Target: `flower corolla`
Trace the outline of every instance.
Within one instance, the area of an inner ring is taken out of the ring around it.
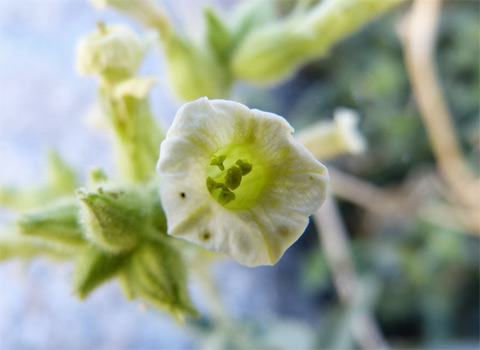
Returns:
[[[161,199],[167,218],[168,234],[186,239],[210,250],[225,253],[238,262],[246,266],[273,265],[278,261],[288,247],[296,241],[304,231],[309,221],[309,216],[317,211],[324,201],[328,177],[327,169],[312,156],[306,148],[294,140],[291,134],[293,129],[284,118],[277,115],[249,108],[239,103],[223,100],[211,100],[201,98],[183,106],[178,112],[165,140],[161,143],[158,169],[162,176]]]

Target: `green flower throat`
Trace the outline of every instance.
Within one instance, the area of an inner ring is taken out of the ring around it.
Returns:
[[[207,188],[214,199],[223,206],[229,209],[247,209],[253,205],[264,186],[265,182],[265,168],[262,163],[258,161],[257,156],[249,145],[242,144],[224,147],[218,150],[212,157],[206,171],[207,176],[206,181]]]

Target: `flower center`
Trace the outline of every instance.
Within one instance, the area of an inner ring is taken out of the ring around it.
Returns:
[[[239,144],[221,148],[213,155],[206,171],[207,178],[206,185],[210,193],[220,204],[229,209],[247,209],[254,205],[257,198],[264,187],[265,181],[266,170],[263,164],[259,161],[258,156],[249,145]]]

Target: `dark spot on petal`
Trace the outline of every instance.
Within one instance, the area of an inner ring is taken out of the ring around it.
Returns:
[[[207,231],[205,232],[201,235],[201,239],[204,241],[208,241],[211,237],[211,234]]]
[[[180,195],[181,198],[186,198],[186,194],[183,192],[181,192]]]
[[[288,236],[289,232],[288,227],[284,226],[279,226],[278,229],[278,233],[283,237],[284,237]]]

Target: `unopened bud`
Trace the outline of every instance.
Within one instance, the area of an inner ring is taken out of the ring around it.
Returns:
[[[307,130],[296,133],[296,139],[301,143],[319,160],[324,160],[336,157],[348,153],[357,154],[365,151],[366,145],[365,139],[358,129],[359,116],[354,110],[343,108],[337,108],[334,113],[334,122],[321,122]]]
[[[123,190],[103,190],[101,186],[97,191],[78,190],[77,195],[80,202],[81,212],[80,219],[84,227],[86,237],[94,243],[107,251],[114,252],[128,251],[135,247],[138,243],[140,234],[144,231],[148,222],[149,212],[144,210],[144,204],[140,195],[133,191],[127,192]]]
[[[144,54],[144,45],[134,32],[127,27],[122,25],[114,25],[106,26],[100,23],[96,32],[82,39],[79,43],[77,49],[77,69],[80,74],[89,75],[99,75],[107,81],[119,81],[127,78],[133,75],[138,69]]]
[[[229,94],[230,85],[228,79],[228,75],[216,61],[213,55],[197,47],[193,43],[182,39],[175,35],[171,35],[163,39],[163,43],[168,69],[169,78],[171,86],[178,96],[185,100],[193,100],[203,96],[214,97],[222,97]]]

